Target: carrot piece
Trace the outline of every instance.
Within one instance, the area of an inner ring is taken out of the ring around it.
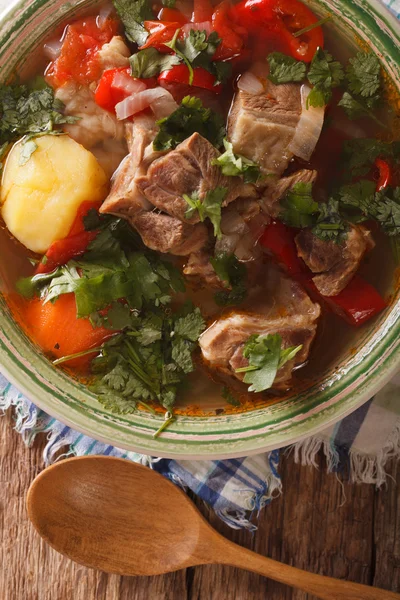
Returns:
[[[50,301],[45,304],[38,297],[26,302],[21,306],[19,311],[21,315],[24,327],[27,333],[42,349],[45,353],[49,353],[55,358],[60,358],[85,351],[99,346],[115,332],[99,327],[93,328],[88,318],[77,318],[75,297],[73,293],[60,296],[53,305]],[[93,354],[66,362],[66,366],[84,370],[88,368],[90,361],[94,356]]]

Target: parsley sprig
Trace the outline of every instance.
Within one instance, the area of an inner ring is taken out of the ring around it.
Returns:
[[[132,2],[132,0],[113,0],[114,6],[123,24],[125,30],[125,34],[129,41],[137,43],[140,46],[145,43],[149,34],[144,25],[144,21],[154,19],[154,15],[149,0],[136,0]]]
[[[302,348],[302,345],[282,349],[282,337],[278,334],[268,334],[266,335],[252,335],[244,345],[243,356],[248,359],[249,366],[236,369],[236,373],[245,373],[243,381],[251,386],[247,389],[251,392],[259,393],[272,387],[277,374],[280,368],[289,361],[293,359]]]

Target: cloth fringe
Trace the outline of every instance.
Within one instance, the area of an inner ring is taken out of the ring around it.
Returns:
[[[349,479],[351,483],[361,483],[374,484],[377,488],[381,488],[385,484],[387,479],[386,464],[392,458],[400,459],[400,420],[398,420],[391,434],[383,447],[377,455],[369,455],[352,448],[348,452]],[[338,448],[331,444],[330,440],[313,437],[298,443],[288,448],[287,453],[293,453],[295,462],[307,466],[318,468],[317,460],[316,460],[318,453],[322,450],[327,462],[327,469],[329,473],[337,472],[341,467],[341,454]]]

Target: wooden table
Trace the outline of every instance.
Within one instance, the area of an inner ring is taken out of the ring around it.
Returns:
[[[296,465],[291,457],[283,457],[281,471],[285,490],[284,494],[261,512],[258,532],[254,535],[244,531],[234,531],[223,524],[199,502],[202,511],[216,528],[229,538],[262,554],[311,571],[400,591],[400,488],[396,487],[395,480],[400,468],[392,463],[387,487],[379,492],[369,485],[358,486],[339,483],[334,475],[327,476],[323,458],[319,470]],[[11,414],[0,419],[0,520],[2,536],[0,550],[0,600],[311,600],[311,597],[249,573],[226,567],[212,566],[198,567],[166,576],[150,578],[131,578],[108,575],[81,567],[62,557],[41,542],[28,521],[25,510],[25,496],[30,483],[43,467],[41,455],[43,443],[37,443],[33,449],[26,449],[20,437],[13,431]]]

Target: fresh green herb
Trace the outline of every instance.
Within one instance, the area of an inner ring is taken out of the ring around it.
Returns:
[[[370,118],[376,122],[380,126],[384,128],[388,128],[385,124],[375,116],[374,112],[367,105],[367,104],[360,99],[357,99],[346,91],[337,105],[343,108],[347,115],[351,120],[357,119],[362,117],[366,117]]]
[[[174,66],[180,63],[179,58],[173,54],[165,54],[152,47],[149,47],[134,54],[129,58],[133,77],[140,78],[147,78],[154,77],[160,74],[161,72],[170,70]]]
[[[328,202],[319,204],[319,215],[316,224],[312,229],[313,234],[323,241],[333,241],[337,243],[342,243],[346,236],[349,228],[347,223],[342,216],[339,210],[339,201],[330,197]]]
[[[267,58],[269,65],[269,73],[268,77],[275,85],[291,82],[299,82],[304,80],[306,75],[306,64],[280,52],[274,52],[269,54]]]
[[[218,187],[213,190],[208,191],[203,200],[201,200],[197,191],[192,194],[191,196],[184,194],[183,197],[189,205],[189,207],[185,214],[186,219],[190,219],[197,211],[201,222],[204,222],[206,218],[209,218],[214,228],[214,235],[219,239],[221,238],[222,234],[220,227],[221,215],[221,208],[228,191],[227,187]]]
[[[22,144],[21,149],[19,162],[19,166],[24,166],[30,159],[33,153],[37,150],[38,146],[33,140],[31,140]]]
[[[227,306],[240,304],[245,297],[247,292],[246,287],[247,271],[246,267],[243,263],[239,262],[235,255],[224,252],[210,258],[210,262],[219,279],[224,283],[227,290],[217,292],[214,296],[216,303],[220,306]]]
[[[358,52],[356,56],[349,59],[349,64],[346,70],[346,74],[348,81],[350,91],[355,95],[370,99],[379,96],[381,85],[381,67],[378,59],[374,53]]]
[[[326,15],[328,16],[324,17],[317,21],[297,31],[293,34],[293,37],[299,37],[312,30],[323,25],[327,22],[332,18],[332,15]]]
[[[180,50],[180,45],[178,41],[178,36],[180,32],[180,29],[177,29],[171,41],[165,43],[166,46],[172,49],[175,53],[186,65],[188,69],[189,73],[189,78],[188,82],[190,86],[193,84],[194,71],[190,60],[182,50]],[[189,44],[189,51],[193,48]]]
[[[318,213],[319,205],[313,200],[312,193],[312,183],[307,183],[299,182],[292,187],[281,202],[282,212],[279,214],[282,221],[291,227],[304,228],[312,225],[314,222],[313,216]]]
[[[138,319],[138,323],[104,344],[100,356],[92,360],[92,370],[97,375],[90,388],[99,396],[100,402],[113,411],[121,413],[132,412],[138,400],[147,401],[157,401],[170,411],[175,401],[179,386],[188,374],[194,370],[192,355],[200,335],[205,328],[205,323],[198,308],[188,307],[180,313],[170,316],[160,311],[156,312],[148,311],[144,319]]]
[[[224,122],[221,115],[209,109],[203,107],[201,100],[195,97],[186,96],[182,101],[181,106],[168,117],[158,121],[159,131],[154,141],[153,146],[155,150],[159,151],[172,149],[196,132],[197,132],[208,140],[216,147],[221,147],[225,133],[225,129]]]
[[[165,415],[164,421],[162,425],[160,427],[153,435],[153,439],[157,439],[170,425],[176,421],[176,417],[169,411],[167,411]]]
[[[227,403],[235,407],[240,407],[241,405],[240,401],[234,396],[230,389],[226,386],[224,386],[221,393],[222,397],[226,400]]]
[[[400,142],[387,143],[377,139],[359,138],[344,141],[343,152],[343,164],[351,171],[354,176],[361,176],[366,174],[372,166],[377,158],[389,158],[394,160],[398,160],[400,156]]]
[[[243,356],[248,359],[249,366],[237,369],[235,373],[245,373],[244,378],[244,383],[251,384],[248,391],[258,393],[264,391],[272,387],[278,371],[283,365],[294,358],[301,349],[303,345],[282,349],[282,337],[278,334],[268,334],[266,335],[252,335],[245,344],[243,351]]]
[[[154,19],[154,15],[149,0],[113,0],[114,6],[124,26],[126,36],[131,42],[135,42],[140,46],[145,43],[149,34],[148,33],[144,26],[144,21]]]
[[[60,101],[55,99],[53,90],[47,85],[33,90],[25,86],[3,86],[0,89],[0,158],[4,157],[9,148],[9,144],[26,135],[24,142],[21,146],[20,166],[25,165],[36,150],[38,146],[32,139],[44,134],[56,134],[61,133],[55,129],[58,125],[68,123],[75,123],[77,118],[63,115],[64,106]]]
[[[254,162],[240,155],[236,155],[233,151],[233,145],[225,139],[223,141],[225,152],[216,159],[212,161],[212,164],[219,166],[224,176],[243,176],[243,181],[246,183],[256,183],[261,177],[261,172],[259,166]]]
[[[175,33],[171,42],[166,43],[186,65],[189,71],[189,84],[193,84],[194,68],[201,67],[206,70],[216,77],[215,85],[225,82],[231,76],[231,67],[228,63],[214,62],[213,58],[218,47],[221,42],[217,32],[212,32],[207,38],[207,32],[193,29],[181,39],[180,34],[180,28]]]
[[[73,292],[76,300],[78,317],[90,316],[121,298],[125,298],[129,308],[138,310],[147,305],[161,306],[166,304],[171,300],[170,291],[185,291],[181,275],[169,262],[160,260],[155,253],[126,250],[118,237],[120,231],[116,225],[119,220],[114,219],[112,223],[115,227],[106,227],[90,245],[80,261],[72,261],[49,274],[35,276],[18,281],[18,291],[27,298],[36,293],[46,302],[55,301],[62,294]]]
[[[334,60],[330,54],[322,49],[318,48],[312,60],[308,74],[308,79],[314,86],[307,98],[307,106],[320,107],[328,103],[332,96],[332,88],[338,87],[344,78],[343,68],[339,62]]]
[[[340,200],[345,209],[349,207],[362,214],[358,219],[358,223],[362,220],[373,220],[377,221],[386,235],[391,236],[396,236],[400,234],[400,187],[394,189],[386,188],[379,192],[375,192],[375,186],[373,182],[366,180],[362,180],[350,185],[344,186],[339,190]]]
[[[168,8],[174,8],[176,4],[176,0],[162,0],[162,5]]]

